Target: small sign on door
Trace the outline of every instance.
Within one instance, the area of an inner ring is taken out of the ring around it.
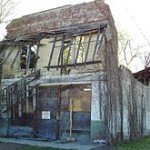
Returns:
[[[50,119],[50,111],[42,111],[42,119]]]

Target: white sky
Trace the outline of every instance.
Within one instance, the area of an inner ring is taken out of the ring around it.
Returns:
[[[150,51],[150,47],[147,43],[143,36],[143,33],[145,35],[147,40],[150,41],[150,0],[105,0],[106,3],[108,3],[111,9],[114,18],[117,25],[120,28],[128,32],[137,43],[141,45],[145,48],[144,50]],[[17,6],[15,10],[14,17],[16,18],[20,17],[24,15],[49,9],[65,5],[93,1],[91,0],[14,0],[17,2]],[[142,34],[140,32],[139,29],[142,30]]]

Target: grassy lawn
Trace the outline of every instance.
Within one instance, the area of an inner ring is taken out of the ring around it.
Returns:
[[[125,143],[117,146],[117,150],[150,150],[150,137],[146,137],[141,140],[138,140],[134,142],[130,143],[132,142],[128,143]]]
[[[41,147],[39,148],[39,147],[33,147],[33,146],[25,146],[23,149],[20,150],[66,150],[66,149],[63,149],[61,148],[61,149],[58,148],[51,148],[50,146],[49,148],[42,148]],[[67,149],[68,150],[68,149]],[[70,150],[71,150],[71,149]],[[73,150],[73,149],[72,149]]]

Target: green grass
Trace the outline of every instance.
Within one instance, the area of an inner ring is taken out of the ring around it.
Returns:
[[[134,142],[128,142],[117,146],[117,150],[150,150],[150,137],[146,137],[140,140],[138,140]]]

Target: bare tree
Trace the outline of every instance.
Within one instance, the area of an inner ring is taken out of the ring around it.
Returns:
[[[0,29],[1,33],[0,34],[3,34],[2,31],[5,27],[6,24],[10,21],[10,17],[13,12],[14,9],[16,5],[14,1],[12,0],[0,0]],[[2,72],[2,58],[0,58],[0,125],[1,123],[3,106],[1,104],[1,88]],[[2,49],[2,48],[0,45],[0,53]],[[3,38],[3,35],[2,36]]]
[[[119,51],[118,49],[119,60],[120,64],[122,64],[126,66],[128,68],[130,68],[131,63],[132,65],[133,60],[140,57],[141,55],[140,48],[141,50],[142,46],[136,45],[134,43],[130,36],[125,32],[124,31],[120,31],[119,33],[118,31],[118,37]]]
[[[145,52],[143,56],[140,57],[141,59],[142,64],[143,62],[144,68],[150,67],[150,52]]]
[[[9,18],[13,12],[14,9],[16,5],[14,1],[12,0],[0,0],[0,24],[7,23],[8,23],[8,22],[10,18]]]

